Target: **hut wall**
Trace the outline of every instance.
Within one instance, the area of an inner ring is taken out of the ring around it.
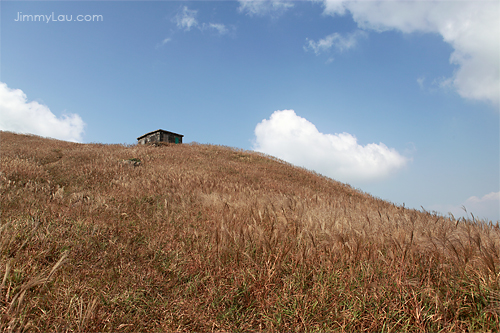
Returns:
[[[182,136],[179,136],[164,132],[160,131],[160,132],[151,133],[151,134],[138,140],[138,144],[147,144],[157,142],[178,143],[182,143]]]

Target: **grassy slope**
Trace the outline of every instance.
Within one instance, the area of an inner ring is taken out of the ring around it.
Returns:
[[[428,213],[405,209],[362,193],[343,184],[255,153],[211,145],[130,146],[70,143],[0,131],[1,165],[0,181],[1,201],[0,247],[0,326],[5,330],[163,331],[312,330],[333,331],[498,331],[500,308],[499,280],[500,230],[485,221],[455,221]],[[122,161],[132,158],[141,159],[140,167]]]

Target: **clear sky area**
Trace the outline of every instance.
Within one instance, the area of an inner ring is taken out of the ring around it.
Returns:
[[[500,1],[321,1],[1,1],[0,78],[0,130],[35,134],[74,142],[135,144],[138,136],[157,129],[183,134],[185,143],[194,142],[221,145],[262,152],[343,182],[379,198],[408,207],[458,216],[469,214],[494,221],[500,220]]]

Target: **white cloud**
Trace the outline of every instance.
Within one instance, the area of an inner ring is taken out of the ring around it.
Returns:
[[[75,114],[64,115],[59,118],[54,115],[47,106],[41,104],[35,101],[28,102],[26,94],[21,89],[11,89],[4,83],[0,82],[0,130],[10,131],[20,133],[27,133],[69,141],[77,142],[81,142],[85,124],[79,115]]]
[[[184,6],[179,13],[178,12],[173,21],[177,24],[177,28],[189,31],[193,28],[197,28],[201,31],[210,30],[216,31],[220,35],[228,34],[229,30],[224,24],[218,23],[202,23],[200,24],[196,18],[198,11],[189,9],[187,6]],[[162,42],[157,45],[162,45],[171,40],[169,37]]]
[[[323,39],[321,39],[317,42],[307,39],[306,38],[307,44],[304,48],[305,50],[309,49],[313,50],[317,54],[327,51],[333,47],[339,52],[343,52],[352,48],[356,46],[359,39],[367,36],[366,32],[360,30],[355,31],[355,32],[342,35],[338,33],[334,33],[329,35]]]
[[[255,15],[257,16],[261,16],[269,14],[272,15],[278,15],[291,8],[295,5],[290,2],[278,0],[239,0],[240,5],[238,9],[241,12],[245,12],[251,16]]]
[[[173,39],[169,38],[165,38],[161,43],[163,45],[171,41]]]
[[[175,20],[178,28],[183,29],[186,31],[190,31],[191,28],[194,27],[198,26],[198,23],[196,19],[197,11],[195,10],[191,10],[186,6],[184,6],[180,12],[175,16]]]
[[[486,219],[493,221],[500,221],[500,192],[492,192],[480,198],[473,196],[469,198],[459,205],[434,205],[429,207],[429,210],[433,210],[442,213],[444,216],[451,212],[455,218],[464,217],[468,215],[469,219],[473,216],[469,215],[472,213],[475,218]],[[465,212],[463,208],[467,209]]]
[[[204,23],[200,29],[202,30],[206,30],[208,29],[217,31],[218,34],[223,35],[228,33],[229,31],[227,27],[223,24],[217,23],[210,23],[206,24]]]
[[[418,78],[417,80],[418,86],[419,84],[420,89],[424,89],[424,84],[425,78],[426,77],[422,76]]]
[[[256,139],[254,145],[254,150],[274,156],[296,165],[313,170],[340,181],[347,182],[364,182],[382,179],[406,165],[408,159],[402,156],[395,150],[388,148],[384,143],[363,145],[357,144],[357,139],[349,133],[331,134],[326,134],[319,132],[315,125],[303,118],[296,115],[293,110],[274,111],[269,120],[265,119],[256,126],[255,131]]]
[[[454,49],[449,62],[459,67],[448,81],[462,97],[472,99],[488,101],[498,105],[500,96],[500,29],[500,2],[496,1],[346,1],[324,0],[324,13],[332,16],[343,15],[348,11],[352,14],[354,20],[361,29],[370,29],[380,32],[388,30],[398,30],[404,33],[422,32],[440,34],[445,42],[451,45]]]
[[[172,38],[166,38],[159,43],[157,43],[156,48],[158,48],[166,44],[172,40]]]

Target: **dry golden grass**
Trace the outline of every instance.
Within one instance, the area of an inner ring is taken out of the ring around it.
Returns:
[[[0,275],[0,325],[3,331],[104,331],[120,332],[153,331],[317,331],[416,332],[499,331],[500,229],[488,221],[445,218],[432,213],[406,209],[372,197],[343,184],[257,153],[216,146],[195,144],[151,146],[132,146],[70,143],[0,131],[1,174]]]

